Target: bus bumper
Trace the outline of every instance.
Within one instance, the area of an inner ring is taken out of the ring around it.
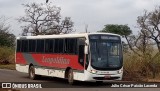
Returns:
[[[122,78],[123,72],[118,74],[119,73],[115,74],[112,74],[112,73],[116,73],[117,71],[114,72],[114,71],[109,72],[111,73],[111,74],[94,74],[88,71],[85,71],[85,74],[84,81],[109,81],[122,80]]]

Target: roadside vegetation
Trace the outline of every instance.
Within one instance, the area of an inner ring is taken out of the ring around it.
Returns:
[[[1,70],[3,68],[11,69],[15,69],[15,64],[14,66],[15,62],[14,60],[15,56],[14,54],[15,48],[14,49],[15,42],[15,38],[14,34],[10,33],[10,25],[7,24],[7,20],[8,20],[6,17],[2,16],[0,18],[0,66]]]
[[[156,56],[158,57],[153,60],[148,57],[150,56],[146,56],[146,58],[142,58],[138,56],[133,53],[124,53],[124,72],[123,76],[124,74],[123,80],[132,81],[143,81],[160,82],[160,59],[159,61],[160,57],[160,56]]]
[[[26,36],[28,34],[36,36],[37,35],[47,35],[64,33],[65,34],[73,32],[73,23],[70,17],[66,17],[62,18],[62,17],[60,14],[61,8],[53,5],[52,7],[51,3],[45,4],[47,3],[41,4],[35,3],[32,3],[28,4],[22,4],[22,5],[25,9],[25,14],[24,16],[20,16],[17,20],[21,26],[18,26],[22,28],[22,34],[19,35]],[[10,32],[11,31],[12,31],[10,27],[11,27],[8,23],[8,21],[10,20],[3,16],[1,16],[0,19],[0,69],[15,69],[15,35]]]
[[[156,7],[155,10],[148,12],[146,9],[143,14],[143,15],[137,17],[137,21],[138,35],[131,34],[133,30],[130,29],[126,23],[126,25],[110,24],[105,25],[105,27],[100,31],[98,32],[106,32],[115,33],[121,35],[125,41],[124,43],[123,41],[124,60],[124,80],[141,81],[150,81],[150,79],[157,79],[159,80],[156,80],[160,82],[159,78],[160,76],[160,26],[160,7]]]
[[[13,52],[15,52],[14,48],[8,47],[0,47],[0,69],[9,69],[14,70],[15,68],[15,53]]]

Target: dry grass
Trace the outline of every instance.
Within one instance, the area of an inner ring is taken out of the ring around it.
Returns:
[[[15,51],[14,48],[8,47],[0,47],[0,64],[11,64],[15,63],[14,59],[15,55]]]
[[[0,69],[6,69],[15,70],[15,64],[10,64],[4,65],[0,64]]]
[[[148,55],[144,57],[140,57],[132,53],[131,54],[127,53],[125,54],[124,55],[124,80],[133,81],[144,81],[146,82],[151,81],[155,82],[156,80],[159,81],[160,81],[160,79],[156,77],[160,77],[160,62],[159,57],[158,57],[153,60],[151,60],[151,59]]]

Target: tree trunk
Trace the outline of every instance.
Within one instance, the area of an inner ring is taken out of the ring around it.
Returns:
[[[143,56],[134,50],[131,45],[127,37],[128,36],[124,36],[127,41],[128,45],[130,50],[132,51],[140,57],[144,57]]]
[[[158,51],[160,52],[160,42],[156,42],[157,44]]]

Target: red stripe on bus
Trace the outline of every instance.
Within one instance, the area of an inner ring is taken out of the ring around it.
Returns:
[[[24,59],[26,58],[24,58],[22,53],[16,53],[16,64],[27,64],[26,60]]]
[[[46,66],[51,67],[64,68],[71,67],[72,69],[83,70],[84,70],[84,68],[78,61],[78,55],[72,55],[56,54],[31,54],[32,57],[36,63],[38,63],[39,66]],[[26,64],[27,62],[24,57],[22,53],[16,53],[16,63],[19,64]],[[67,64],[68,59],[69,61]]]
[[[83,66],[78,63],[78,55],[71,55],[57,54],[32,54],[33,59],[41,66],[46,66],[53,67],[62,68],[71,67],[72,69],[83,70],[84,69]],[[65,61],[69,60],[69,64]]]

